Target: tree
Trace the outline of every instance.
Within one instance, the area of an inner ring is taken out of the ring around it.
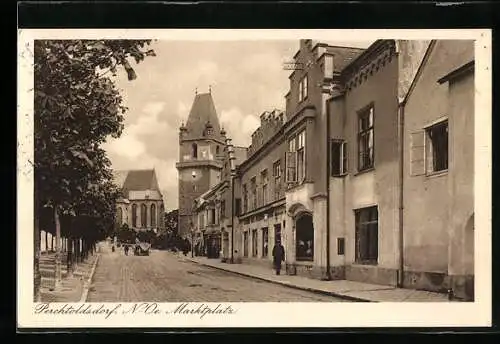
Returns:
[[[39,238],[38,217],[42,208],[48,207],[52,209],[57,239],[56,266],[56,285],[60,278],[60,253],[59,241],[61,229],[60,217],[65,215],[74,216],[86,216],[92,219],[95,226],[95,233],[85,233],[94,238],[111,229],[109,221],[114,221],[114,202],[116,198],[116,191],[112,185],[111,178],[110,162],[101,146],[109,136],[119,137],[123,129],[123,116],[127,110],[112,78],[117,73],[119,66],[124,68],[130,80],[135,80],[136,74],[130,63],[131,58],[137,63],[144,60],[146,56],[155,56],[154,50],[147,49],[151,40],[36,40],[34,47],[34,113],[35,181],[35,238]],[[38,295],[40,278],[38,269],[39,245],[35,244],[35,295]]]
[[[178,209],[176,209],[169,212],[166,212],[164,216],[165,225],[166,231],[173,234],[174,233],[178,234]]]

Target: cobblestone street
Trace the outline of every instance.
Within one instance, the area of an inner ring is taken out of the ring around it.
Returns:
[[[141,301],[158,302],[241,302],[245,301],[252,302],[341,302],[345,300],[290,288],[259,280],[248,278],[185,261],[172,253],[164,251],[151,251],[150,256],[125,256],[122,250],[111,252],[108,247],[101,247],[101,255],[88,296],[88,302],[137,302]]]

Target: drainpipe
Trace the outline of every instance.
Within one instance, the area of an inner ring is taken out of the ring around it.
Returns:
[[[398,232],[399,256],[399,263],[398,272],[397,287],[402,288],[404,280],[404,229],[403,231],[404,223],[403,219],[404,209],[404,193],[403,189],[404,173],[404,111],[405,103],[404,101],[399,104],[398,111],[399,119],[398,123],[399,141],[398,145],[399,155],[399,173],[398,177],[399,187],[399,228]]]
[[[326,107],[326,174],[325,178],[326,188],[326,269],[325,280],[331,280],[330,265],[330,187],[329,183],[330,179],[330,156],[329,152],[330,144],[330,112],[329,103],[328,99],[325,103]]]

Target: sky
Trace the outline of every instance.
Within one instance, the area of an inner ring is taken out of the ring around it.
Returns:
[[[155,50],[156,56],[147,58],[139,64],[132,63],[137,75],[137,80],[128,81],[125,72],[119,73],[116,82],[124,100],[124,105],[128,107],[124,122],[125,128],[120,138],[108,140],[104,146],[112,163],[112,168],[118,170],[155,168],[160,188],[163,194],[166,210],[177,209],[178,198],[177,171],[174,164],[178,161],[178,134],[181,123],[186,121],[197,89],[199,93],[208,92],[210,87],[220,122],[236,145],[248,146],[250,142],[250,135],[259,125],[259,115],[266,110],[280,109],[284,110],[285,101],[284,96],[288,92],[290,71],[283,69],[283,64],[291,60],[300,46],[298,40],[266,41],[261,40],[247,41],[181,41],[159,40],[152,43],[151,48]],[[373,41],[322,41],[337,46],[368,47]]]

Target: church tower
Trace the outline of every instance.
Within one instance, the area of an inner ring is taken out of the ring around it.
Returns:
[[[178,201],[179,211],[179,235],[185,237],[190,234],[192,223],[192,209],[194,200],[220,182],[221,171],[223,166],[222,162],[225,144],[225,131],[220,126],[218,117],[211,93],[196,94],[193,104],[186,123],[181,125],[179,133],[179,161],[176,165],[178,172],[178,187],[179,197]]]

